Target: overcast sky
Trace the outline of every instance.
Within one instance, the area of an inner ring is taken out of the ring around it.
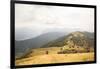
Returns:
[[[85,8],[71,7],[67,7],[53,6],[37,5],[20,4],[19,4],[15,4],[15,37],[16,35],[15,39],[19,39],[22,38],[18,36],[22,35],[22,36],[28,33],[27,32],[29,33],[29,34],[32,33],[31,36],[32,35],[34,35],[35,36],[41,34],[42,32],[43,34],[45,30],[50,29],[54,29],[52,28],[57,29],[77,29],[77,31],[83,31],[94,32],[94,9],[90,8]],[[29,30],[33,30],[30,33]],[[29,37],[30,35],[26,36]],[[20,30],[20,34],[19,32]],[[24,30],[24,34],[23,32]],[[33,33],[32,32],[33,32],[35,33]]]

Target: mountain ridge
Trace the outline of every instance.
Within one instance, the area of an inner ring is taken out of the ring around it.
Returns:
[[[18,41],[15,40],[15,54],[20,53],[20,54],[25,52],[25,51],[29,50],[33,48],[38,48],[47,43],[50,41],[54,40],[60,37],[65,35],[66,34],[68,33],[60,32],[49,32],[51,33],[46,33],[41,35],[37,37],[26,40]]]
[[[59,47],[59,46],[63,46],[66,45],[68,41],[71,41],[74,42],[75,45],[77,43],[78,46],[78,42],[80,45],[82,44],[82,45],[87,44],[86,47],[88,44],[94,45],[94,34],[93,33],[89,33],[89,32],[80,32],[81,31],[73,32],[69,34],[59,38],[55,40],[48,43],[48,44],[46,44],[43,47],[54,47],[54,46],[58,46]],[[77,41],[79,41],[77,42]],[[89,43],[89,42],[91,42]],[[89,35],[90,35],[90,36]],[[91,38],[92,37],[92,38]],[[93,40],[93,41],[92,40]],[[92,43],[92,44],[91,43]]]

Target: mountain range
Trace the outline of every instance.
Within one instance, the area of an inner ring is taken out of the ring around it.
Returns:
[[[69,33],[61,32],[48,32],[50,33],[46,33],[34,38],[29,39],[25,40],[21,40],[19,41],[15,40],[15,55],[21,55],[29,50],[33,48],[39,48],[51,41],[52,41],[61,37],[68,34]]]
[[[94,47],[94,33],[88,32],[83,32],[77,31],[75,32],[70,33],[58,32],[52,32],[43,34],[37,37],[25,40],[19,41],[15,41],[15,55],[19,56],[27,52],[32,49],[41,48],[56,47],[62,47],[66,45],[68,46],[72,45],[76,46],[74,45],[87,48],[93,47],[92,48]]]
[[[94,33],[85,32],[81,32],[77,31],[78,32],[73,32],[69,34],[59,38],[46,44],[43,46],[41,47],[60,47],[66,45],[71,44],[79,46],[83,46],[87,47],[85,46],[90,47],[88,46],[94,47]]]

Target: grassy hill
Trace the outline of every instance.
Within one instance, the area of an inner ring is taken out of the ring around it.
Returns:
[[[60,37],[64,36],[65,34],[64,32],[48,32],[50,33],[45,33],[34,38],[24,40],[16,41],[15,42],[15,54],[16,56],[20,56],[27,52],[27,51],[32,49],[33,48],[38,48],[44,45],[45,44],[47,44],[49,42],[59,38]],[[66,34],[67,35],[67,32]]]
[[[95,36],[93,36],[93,33],[88,33],[90,32],[86,33],[88,32],[72,32],[74,33],[70,33],[70,34],[59,38],[46,44],[43,46],[41,47],[60,47],[66,45],[71,44],[79,46],[88,46],[86,47],[91,46],[93,47],[94,45],[94,38],[90,38]],[[89,35],[90,35],[90,36],[89,37]]]
[[[19,59],[21,60],[16,60],[16,66],[21,65],[31,65],[40,64],[44,64],[57,63],[64,63],[77,62],[83,62],[90,61],[94,61],[94,53],[79,53],[75,54],[71,53],[73,54],[50,54],[46,55],[48,54],[42,55],[32,56],[27,58]]]
[[[71,33],[68,35],[55,40],[48,43],[43,46],[44,48],[51,47],[62,47],[63,50],[63,48],[68,49],[66,48],[71,49],[73,48],[74,50],[79,49],[77,51],[83,48],[85,53],[85,51],[89,52],[87,51],[93,51],[94,47],[94,38],[93,33],[88,33],[90,32],[86,33],[88,32],[74,32],[72,33]],[[90,38],[89,36],[90,34]]]
[[[41,64],[56,63],[61,63],[68,62],[66,63],[73,62],[81,62],[90,61],[94,61],[94,38],[93,33],[81,32],[75,32],[71,33],[69,35],[65,36],[62,37],[52,41],[44,45],[40,48],[33,49],[23,55],[24,56],[18,57],[16,59],[16,65],[24,65],[37,64]],[[89,36],[90,34],[90,38]]]

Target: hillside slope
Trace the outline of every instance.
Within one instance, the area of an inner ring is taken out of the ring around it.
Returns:
[[[88,47],[94,47],[94,37],[93,33],[85,32],[72,32],[74,33],[70,33],[69,35],[61,37],[55,40],[48,43],[41,47],[59,47],[67,45],[71,45],[70,44],[74,46],[77,45],[75,46]]]
[[[72,32],[74,33],[70,33],[69,35],[61,37],[58,39],[51,41],[40,48],[32,49],[23,55],[23,56],[16,58],[16,66],[19,65],[27,65],[42,64],[57,63],[63,63],[78,62],[83,62],[90,61],[94,61],[94,42],[93,33],[79,32]]]
[[[65,35],[66,34],[68,33],[60,32],[48,32],[50,33],[46,33],[34,38],[28,39],[27,40],[15,41],[15,54],[18,55],[16,56],[21,55],[30,50],[34,48],[38,48],[44,45],[45,44],[47,44],[49,42],[59,38]]]

